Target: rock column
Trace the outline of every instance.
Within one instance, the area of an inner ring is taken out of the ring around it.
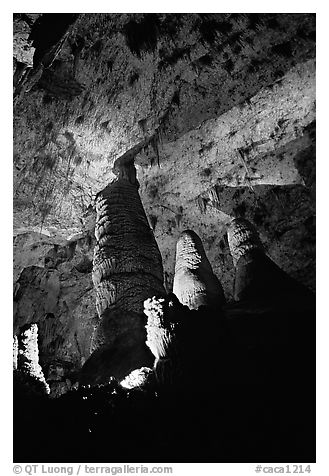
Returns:
[[[98,194],[96,201],[97,214],[95,232],[97,242],[95,246],[92,277],[96,292],[96,304],[99,320],[92,342],[93,353],[82,370],[82,382],[99,383],[106,381],[111,376],[121,379],[134,369],[151,365],[154,360],[146,346],[145,316],[143,314],[143,301],[152,296],[164,292],[162,259],[152,231],[149,226],[148,221],[138,191],[139,186],[134,165],[131,161],[129,163],[117,164],[114,170],[117,178]]]

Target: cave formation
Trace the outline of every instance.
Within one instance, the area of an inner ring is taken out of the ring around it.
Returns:
[[[121,380],[131,371],[142,366],[152,366],[152,359],[145,344],[146,338],[145,323],[143,318],[143,302],[150,296],[165,292],[163,285],[163,272],[161,256],[138,193],[138,184],[135,167],[132,163],[116,163],[114,169],[118,177],[98,194],[96,200],[97,215],[95,228],[96,244],[94,251],[93,270],[92,277],[96,293],[96,306],[100,321],[92,337],[91,355],[81,371],[80,381],[88,384],[106,383],[112,375]]]
[[[173,291],[181,303],[188,306],[191,309],[197,309],[201,306],[207,306],[216,308],[220,308],[225,301],[224,293],[221,285],[218,279],[215,275],[205,253],[203,245],[197,234],[191,230],[184,230],[177,241],[176,252],[175,271],[173,285]]]
[[[207,14],[57,14],[15,13],[14,20],[14,462],[92,461],[267,462],[315,462],[315,14]]]

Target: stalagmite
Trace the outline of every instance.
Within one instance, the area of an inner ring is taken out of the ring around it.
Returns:
[[[218,319],[219,311],[203,307],[198,310],[191,310],[186,306],[181,304],[175,294],[171,293],[164,297],[152,297],[144,302],[144,312],[148,318],[146,327],[147,333],[147,344],[155,357],[154,371],[157,382],[164,392],[178,391],[189,392],[192,388],[194,393],[200,390],[195,387],[196,379],[200,378],[205,381],[209,380],[213,381],[217,378],[223,379],[225,370],[221,364],[224,354],[227,358],[229,354],[227,350],[229,337],[223,319]]]
[[[38,329],[37,324],[31,324],[21,331],[21,333],[18,338],[14,339],[14,356],[15,354],[15,348],[18,348],[17,359],[17,364],[15,372],[16,378],[19,374],[20,382],[27,386],[32,386],[37,393],[45,394],[49,394],[50,390],[48,385],[46,382],[41,365],[39,363],[38,336]],[[14,367],[15,365],[15,356],[14,358]]]
[[[16,335],[13,338],[13,370],[15,370],[17,369],[18,361],[18,339]]]
[[[96,292],[96,305],[99,318],[99,323],[95,331],[92,344],[94,352],[83,368],[81,374],[81,383],[98,383],[106,381],[112,375],[119,379],[123,378],[134,369],[144,366],[152,366],[153,359],[146,345],[145,318],[143,314],[143,301],[154,294],[164,293],[162,259],[152,231],[149,225],[138,191],[139,186],[133,161],[118,160],[113,170],[117,178],[98,194],[96,201],[97,214],[95,232],[97,242],[95,247],[92,278]]]
[[[235,268],[234,297],[235,301],[251,300],[264,301],[274,303],[282,303],[286,304],[291,303],[295,305],[301,302],[313,302],[313,293],[304,286],[293,279],[277,266],[266,254],[256,229],[248,220],[240,218],[232,220],[228,227],[228,238],[229,246]]]
[[[224,292],[219,281],[213,272],[200,238],[194,231],[186,230],[181,235],[177,243],[176,250],[176,259],[173,291],[182,304],[186,305],[191,309],[197,309],[202,305],[207,305],[216,308],[220,308],[225,302]]]
[[[183,369],[182,366],[182,350],[179,335],[183,329],[179,329],[182,324],[181,320],[184,310],[183,306],[180,304],[175,295],[167,295],[167,298],[155,297],[147,299],[144,303],[144,312],[148,318],[146,327],[147,333],[147,344],[155,358],[154,369],[156,378],[159,384],[168,386],[178,384],[182,376]]]

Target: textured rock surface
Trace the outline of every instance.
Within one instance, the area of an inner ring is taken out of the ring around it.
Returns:
[[[92,235],[88,233],[63,244],[58,244],[48,237],[41,236],[33,243],[35,236],[19,235],[15,240],[20,253],[16,251],[17,272],[18,276],[14,290],[14,333],[19,333],[19,329],[27,324],[37,323],[39,330],[39,348],[41,365],[47,370],[49,365],[54,361],[60,361],[64,365],[67,375],[81,367],[90,354],[91,343],[90,337],[97,322],[97,315],[95,305],[95,295],[91,276],[94,239]],[[20,248],[16,240],[24,241]]]
[[[197,309],[203,305],[210,306],[217,309],[221,307],[225,302],[224,292],[218,279],[214,274],[210,263],[206,255],[201,241],[197,234],[190,230],[184,230],[180,236],[176,246],[176,251],[175,272],[173,286],[173,291],[181,303],[187,306],[191,309]]]
[[[200,236],[215,273],[223,285],[228,298],[232,297],[232,266],[224,236],[226,225],[233,217],[244,216],[257,224],[270,254],[287,271],[314,289],[314,273],[311,269],[314,255],[315,184],[313,175],[305,182],[307,163],[315,167],[314,80],[313,62],[309,62],[300,70],[293,70],[271,88],[265,88],[247,104],[232,109],[217,119],[207,121],[196,130],[190,132],[171,144],[164,144],[161,149],[161,169],[140,170],[141,195],[146,207],[155,222],[155,233],[163,258],[170,288],[172,284],[174,265],[173,249],[181,231],[186,228],[191,228]],[[284,131],[277,125],[282,124]]]
[[[17,66],[17,62],[21,63],[29,67],[33,67],[33,57],[35,49],[32,45],[32,40],[29,39],[30,32],[31,30],[31,26],[36,19],[30,16],[22,14],[17,14],[14,17],[14,26],[13,31],[14,35],[13,48],[13,56]]]
[[[154,297],[147,299],[144,303],[144,312],[148,318],[146,327],[147,333],[147,339],[146,343],[155,357],[154,368],[155,376],[157,381],[160,386],[164,386],[178,385],[181,380],[182,374],[182,368],[181,355],[182,351],[177,333],[177,329],[180,324],[182,306],[174,295],[170,295],[164,298],[160,297]]]
[[[36,324],[32,324],[24,327],[16,341],[14,338],[14,353],[15,355],[18,343],[18,350],[16,363],[17,363],[14,375],[15,383],[19,383],[26,388],[26,393],[49,394],[50,390],[48,385],[46,382],[42,368],[39,363],[38,334],[38,328]]]
[[[157,160],[158,151],[162,167],[169,156],[183,170],[188,193],[194,195],[198,188],[190,173],[185,174],[187,163],[193,164],[191,171],[195,177],[199,169],[213,169],[219,158],[220,177],[228,173],[222,163],[228,161],[231,171],[243,165],[236,180],[244,180],[245,170],[237,149],[249,148],[248,160],[257,161],[265,154],[271,155],[279,139],[283,145],[302,136],[303,129],[314,117],[314,68],[311,61],[315,54],[314,45],[315,15],[183,14],[158,14],[154,15],[132,14],[81,14],[49,71],[58,79],[73,75],[85,88],[80,95],[70,98],[62,97],[37,85],[23,96],[15,108],[15,210],[19,227],[26,228],[39,227],[41,223],[53,232],[67,236],[81,229],[80,220],[95,194],[109,182],[114,160],[147,136],[154,136],[144,159],[148,165]],[[265,174],[265,183],[281,183],[278,170],[268,178],[268,164],[262,161],[260,173],[254,174],[250,163],[251,180]],[[200,192],[217,180],[216,168],[211,174],[202,177],[207,184]],[[298,179],[287,163],[285,183]],[[189,147],[188,160],[179,151],[181,143]],[[175,171],[167,179],[183,180],[183,176]],[[275,170],[275,155],[267,159]],[[34,195],[33,213],[27,213]],[[210,167],[210,156],[215,163]],[[178,162],[173,150],[180,156]],[[33,23],[28,27],[33,31]]]
[[[16,335],[15,335],[13,339],[13,370],[16,370],[18,365],[18,339]]]
[[[135,168],[132,162],[115,165],[117,178],[98,194],[96,201],[97,216],[95,229],[96,243],[94,254],[92,277],[96,292],[96,308],[100,319],[92,339],[92,355],[82,370],[82,378],[84,382],[105,382],[112,375],[120,379],[136,368],[151,364],[151,357],[146,346],[145,320],[143,314],[143,301],[154,294],[164,293],[162,259],[139,196]]]
[[[123,379],[120,383],[124,388],[126,388],[130,389],[138,387],[139,388],[144,388],[152,381],[153,373],[152,369],[147,367],[142,367],[134,370]]]
[[[14,258],[14,332],[25,324],[37,322],[39,327],[40,363],[46,370],[56,358],[66,369],[63,379],[74,380],[74,372],[82,366],[91,353],[90,337],[98,322],[91,276],[96,195],[115,179],[112,168],[116,160],[124,154],[135,157],[140,196],[163,259],[165,286],[171,292],[173,284],[176,243],[183,229],[193,229],[201,239],[207,256],[228,300],[232,300],[235,271],[226,236],[226,226],[234,217],[244,217],[256,225],[266,252],[284,271],[311,289],[315,289],[315,15],[309,14],[84,14],[54,18],[40,14],[15,14],[14,19]]]
[[[287,307],[292,304],[294,306],[304,303],[313,303],[314,297],[310,290],[290,277],[282,270],[266,255],[258,234],[254,226],[246,220],[241,218],[232,220],[228,228],[228,238],[229,246],[235,267],[234,298],[237,301],[247,300],[262,301],[273,303],[280,301]]]
[[[241,218],[232,220],[228,227],[228,242],[230,251],[235,268],[240,258],[244,256],[249,252],[253,250],[258,250],[263,253],[263,247],[256,229],[251,223],[244,219]]]

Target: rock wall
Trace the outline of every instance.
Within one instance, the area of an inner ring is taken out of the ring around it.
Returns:
[[[66,375],[73,373],[81,367],[90,354],[91,342],[91,336],[97,321],[97,315],[95,305],[95,295],[91,277],[94,242],[94,236],[88,233],[83,237],[72,240],[64,245],[56,244],[46,237],[40,237],[40,241],[34,243],[34,254],[30,254],[30,245],[28,241],[16,256],[16,262],[23,268],[15,281],[14,294],[14,334],[18,333],[23,326],[32,323],[37,323],[39,330],[39,344],[40,362],[45,371],[47,377],[49,366],[54,362],[59,362],[64,366]],[[36,259],[38,264],[32,264]]]

